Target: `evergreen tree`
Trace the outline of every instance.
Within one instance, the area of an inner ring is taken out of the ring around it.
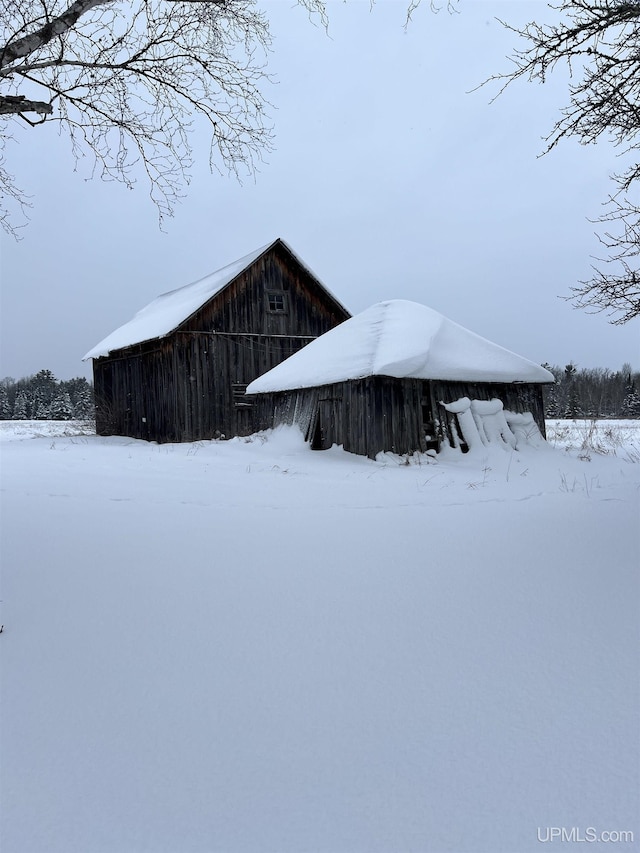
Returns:
[[[571,362],[565,366],[562,381],[562,401],[563,405],[562,412],[562,417],[567,418],[578,418],[582,412],[577,386],[575,380],[577,369],[576,365]]]
[[[34,418],[38,420],[46,420],[50,418],[50,406],[42,400],[34,401]]]
[[[34,391],[34,397],[37,401],[34,407],[36,413],[41,401],[49,408],[58,391],[58,383],[53,373],[49,370],[41,370],[33,377],[32,384]]]
[[[575,386],[572,386],[569,391],[567,403],[563,417],[573,419],[580,417],[585,413],[581,405],[578,390]]]
[[[20,420],[27,419],[27,396],[25,390],[20,390],[17,395],[15,401],[13,413],[13,419]]]
[[[557,390],[555,386],[550,386],[544,389],[545,407],[545,416],[551,418],[560,418],[560,409]]]
[[[629,373],[625,392],[625,396],[621,408],[620,416],[627,418],[635,418],[640,417],[640,394],[638,394],[635,383]]]
[[[553,418],[560,418],[560,409],[558,391],[558,382],[557,369],[546,362],[541,366],[553,374],[556,380],[555,384],[543,385],[543,397],[545,413],[546,417]]]
[[[54,399],[51,404],[49,411],[49,416],[55,420],[69,420],[72,416],[73,412],[73,408],[69,394],[66,390],[61,390]]]
[[[7,390],[3,384],[0,388],[0,419],[4,420],[11,418],[12,412]]]
[[[93,396],[91,388],[87,382],[87,387],[78,391],[73,409],[73,417],[82,420],[92,418],[94,415],[94,407]]]

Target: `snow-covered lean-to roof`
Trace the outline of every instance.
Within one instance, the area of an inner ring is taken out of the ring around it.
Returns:
[[[326,333],[251,383],[247,389],[247,394],[275,392],[323,385],[375,375],[402,378],[509,383],[514,382],[546,383],[555,381],[553,375],[544,368],[489,341],[455,323],[428,307],[406,300],[394,300],[376,304]]]
[[[312,272],[283,240],[278,239],[195,282],[159,296],[135,314],[133,318],[110,334],[82,357],[86,360],[106,356],[113,351],[168,335],[176,329],[277,243],[282,244],[301,266],[317,281],[317,277]]]

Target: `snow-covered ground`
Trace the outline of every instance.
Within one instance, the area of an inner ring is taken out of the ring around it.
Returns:
[[[575,841],[569,848],[601,849],[611,833],[634,833],[606,849],[639,849],[640,665],[640,422],[549,423],[550,447],[515,452],[492,448],[404,460],[387,455],[374,462],[339,451],[311,452],[292,428],[248,440],[160,446],[124,438],[98,438],[67,422],[0,422],[2,497],[2,744],[2,853],[308,853],[445,853],[528,853],[549,839],[601,837],[603,844]]]

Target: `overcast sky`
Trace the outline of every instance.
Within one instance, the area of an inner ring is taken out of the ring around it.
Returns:
[[[383,299],[404,298],[424,303],[489,339],[535,361],[617,369],[627,361],[640,368],[637,321],[621,328],[611,326],[603,315],[587,315],[560,299],[577,280],[588,277],[598,246],[592,222],[611,188],[608,175],[621,166],[611,145],[584,147],[569,142],[542,159],[543,142],[564,100],[566,81],[561,75],[543,87],[520,83],[491,105],[492,88],[470,91],[487,77],[509,67],[506,58],[516,40],[495,21],[497,16],[516,23],[549,15],[544,2],[462,1],[459,14],[432,13],[426,0],[404,32],[405,0],[380,0],[371,12],[368,0],[331,1],[329,36],[288,0],[260,0],[270,17],[275,40],[269,68],[280,82],[264,92],[274,105],[275,146],[255,178],[240,183],[208,172],[208,138],[194,140],[200,160],[187,195],[162,233],[143,182],[133,191],[76,174],[68,145],[52,125],[20,131],[8,152],[8,165],[34,201],[30,222],[19,242],[2,235],[1,375],[18,378],[48,367],[61,379],[92,374],[81,356],[158,294],[185,285],[281,236],[354,314]]]

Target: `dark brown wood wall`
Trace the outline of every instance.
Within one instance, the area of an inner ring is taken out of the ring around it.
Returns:
[[[334,444],[342,445],[347,451],[373,458],[380,452],[390,451],[401,455],[425,450],[444,439],[449,426],[448,414],[440,404],[451,402],[465,396],[478,400],[500,399],[508,410],[519,412],[531,411],[544,436],[544,423],[541,386],[532,384],[512,384],[436,382],[375,376],[362,379],[281,393],[256,395],[256,426],[265,429],[283,423],[299,425],[306,438],[315,449],[323,449]],[[433,443],[426,438],[430,433],[434,439]]]
[[[99,434],[120,434],[157,441],[188,441],[221,436],[245,435],[254,432],[256,422],[251,401],[243,393],[247,384],[349,316],[291,256],[283,246],[277,245],[166,338],[130,347],[94,362],[97,430]],[[268,310],[268,295],[270,291],[286,294],[286,312],[275,313]]]
[[[249,332],[265,335],[303,335],[317,337],[349,317],[348,313],[329,296],[305,270],[292,260],[285,248],[276,246],[274,250],[258,259],[254,264],[219,294],[179,327],[182,331],[209,331],[213,329],[229,332]],[[287,311],[283,313],[273,313],[268,310],[268,295],[270,291],[286,293],[287,299]]]
[[[282,393],[256,395],[257,422],[263,429],[283,423],[297,423],[314,449],[325,449],[334,444],[342,445],[347,451],[374,458],[381,450],[403,454],[426,449],[422,419],[422,383],[415,380],[402,380],[379,376]]]

